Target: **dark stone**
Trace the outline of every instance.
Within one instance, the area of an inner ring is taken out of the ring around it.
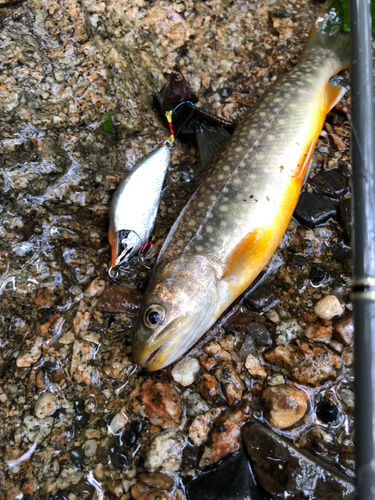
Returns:
[[[125,445],[124,446],[118,437],[111,439],[109,446],[109,454],[113,465],[116,469],[126,467],[128,464],[128,459],[127,455],[128,449]]]
[[[143,426],[141,421],[134,420],[130,425],[129,430],[124,431],[120,439],[121,439],[121,443],[125,446],[132,447],[136,442],[140,436],[142,429]]]
[[[323,400],[317,404],[316,411],[317,416],[322,422],[327,423],[331,423],[336,421],[339,415],[339,410],[336,405],[332,404],[327,401]]]
[[[223,99],[227,98],[231,96],[233,92],[233,89],[230,87],[226,87],[220,90],[219,89],[219,94]]]
[[[298,269],[304,269],[306,266],[306,260],[304,256],[299,254],[294,254],[290,262],[290,266],[293,268]]]
[[[70,457],[72,461],[75,465],[79,467],[83,466],[83,464],[85,460],[85,455],[82,449],[83,448],[77,447],[70,451]]]
[[[308,499],[315,500],[354,500],[354,484],[352,480],[333,466],[319,458],[310,455],[292,444],[288,441],[259,423],[246,424],[243,431],[243,439],[246,446],[255,475],[259,483],[273,500],[283,500],[288,497],[294,500],[304,500]]]
[[[82,478],[78,483],[76,487],[76,491],[78,494],[78,498],[83,499],[90,499],[93,495],[95,491],[95,487],[91,484],[84,478]]]
[[[352,228],[352,209],[351,198],[347,198],[340,201],[339,206],[339,220],[343,228],[345,238],[349,241],[351,240]]]
[[[327,221],[336,214],[336,207],[332,202],[322,197],[315,193],[301,193],[297,206],[294,212],[294,217],[302,224],[310,228],[314,228],[319,225]]]
[[[344,468],[349,470],[349,471],[354,473],[355,471],[355,459],[354,452],[348,451],[343,453],[342,453],[339,458],[340,463]]]
[[[187,486],[187,496],[189,500],[263,500],[263,496],[254,478],[250,465],[247,460],[245,455],[242,451],[231,455],[229,459],[224,460],[220,465],[206,472],[204,472],[189,482]]]
[[[260,286],[254,290],[244,296],[245,302],[249,307],[259,310],[267,308],[271,308],[275,306],[277,302],[277,298],[270,288],[266,286]]]
[[[184,449],[182,455],[182,462],[181,469],[184,470],[188,470],[195,469],[199,467],[199,462],[201,454],[201,452],[200,448],[189,443],[188,444]]]
[[[323,195],[333,198],[341,198],[347,193],[348,189],[347,183],[345,177],[336,171],[334,170],[330,170],[317,174],[311,181],[311,183],[317,192]]]
[[[342,261],[348,258],[350,258],[351,254],[351,250],[349,247],[341,246],[337,246],[333,248],[332,249],[332,258],[336,260],[337,261]]]
[[[125,314],[131,317],[137,317],[142,300],[142,295],[137,290],[118,285],[111,285],[106,288],[100,297],[97,304],[97,309],[101,312],[116,314]]]
[[[291,17],[291,13],[289,10],[281,8],[278,8],[272,12],[272,17],[279,18],[287,18]]]
[[[256,313],[252,313],[248,311],[243,310],[239,310],[227,319],[226,325],[229,330],[235,335],[240,337],[246,335],[246,328],[249,323],[255,321],[257,316]]]
[[[264,325],[260,324],[254,322],[249,324],[246,328],[247,333],[254,341],[257,346],[268,346],[266,347],[272,346],[272,337],[269,331]]]
[[[309,277],[310,280],[312,284],[316,286],[322,284],[326,284],[330,282],[331,281],[331,277],[329,273],[328,269],[321,265],[317,264],[313,264],[310,270]]]

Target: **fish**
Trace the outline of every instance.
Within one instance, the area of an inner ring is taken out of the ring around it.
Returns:
[[[124,263],[139,250],[142,246],[148,242],[154,225],[160,200],[164,180],[170,160],[170,151],[172,144],[168,140],[163,145],[154,150],[135,167],[127,177],[123,179],[116,190],[112,200],[110,211],[110,220],[108,237],[111,247],[111,266],[109,271],[110,277],[115,277],[117,267]]]
[[[238,296],[246,290],[271,258],[284,234],[297,203],[303,183],[308,171],[313,151],[327,113],[340,99],[345,92],[343,88],[331,85],[330,78],[349,65],[349,38],[338,25],[333,2],[328,2],[325,12],[319,15],[298,64],[270,87],[240,123],[206,168],[194,193],[172,227],[162,247],[152,276],[145,292],[133,339],[133,355],[136,363],[150,371],[156,371],[174,362],[194,345]]]

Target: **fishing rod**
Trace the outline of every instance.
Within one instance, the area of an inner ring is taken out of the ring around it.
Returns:
[[[375,498],[375,170],[373,68],[370,0],[349,0],[351,48],[351,123],[352,128],[351,141],[353,209],[353,254],[354,264],[352,294],[355,335],[355,445],[356,467],[356,500],[367,500]]]

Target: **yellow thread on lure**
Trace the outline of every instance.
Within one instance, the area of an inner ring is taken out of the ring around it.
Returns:
[[[247,288],[272,256],[284,233],[297,202],[315,144],[327,113],[343,94],[343,88],[330,86],[329,79],[349,64],[349,39],[347,34],[330,29],[332,16],[329,3],[328,10],[318,18],[299,64],[269,89],[244,119],[207,168],[196,191],[172,228],[162,248],[156,267],[145,294],[133,341],[133,351],[136,362],[151,371],[165,367],[187,351],[214,323],[231,302]]]

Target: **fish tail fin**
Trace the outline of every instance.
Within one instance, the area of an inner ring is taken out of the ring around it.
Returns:
[[[313,51],[318,48],[323,48],[335,54],[337,62],[337,66],[333,70],[332,76],[341,70],[349,66],[350,55],[349,34],[345,21],[345,17],[343,9],[343,5],[340,0],[328,0],[319,14],[316,20],[305,48],[303,56],[307,56]]]

